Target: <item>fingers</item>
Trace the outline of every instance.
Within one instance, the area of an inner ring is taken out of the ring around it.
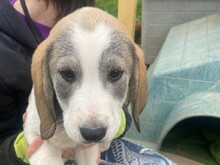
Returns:
[[[100,147],[99,145],[99,150],[97,156],[97,160],[96,161],[97,165],[100,164],[101,160],[101,156]]]
[[[27,154],[27,158],[30,158],[32,154],[33,155],[36,151],[39,147],[40,147],[43,142],[42,138],[41,137],[37,137],[34,141],[33,143],[28,146],[26,156]]]
[[[32,155],[33,155],[43,142],[42,138],[39,136],[40,137],[36,137],[36,138],[33,142],[33,143],[28,146],[26,153],[27,158],[29,159],[31,156]],[[27,117],[27,112],[25,112],[22,117],[23,121],[23,128],[26,121]]]
[[[27,116],[27,112],[25,112],[22,117],[23,121],[23,123],[25,123]]]
[[[27,112],[25,112],[22,117],[23,121],[23,128],[24,128],[27,116]]]

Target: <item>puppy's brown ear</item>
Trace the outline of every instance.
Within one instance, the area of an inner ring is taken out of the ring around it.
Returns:
[[[143,111],[147,98],[147,81],[146,77],[147,75],[146,71],[147,72],[144,59],[144,54],[142,50],[136,45],[135,45],[134,62],[134,64],[133,73],[131,77],[129,89],[129,98],[131,103],[132,109],[132,114],[134,121],[136,127],[138,131],[140,131],[139,120],[139,114]]]
[[[46,55],[47,45],[46,43],[42,43],[37,49],[34,54],[32,64],[32,76],[34,88],[35,99],[37,108],[41,123],[40,125],[41,137],[44,139],[48,139],[53,136],[54,133],[56,128],[55,124],[56,118],[55,112],[54,109],[54,101],[53,103],[54,97],[54,92],[52,85],[52,81],[49,72],[49,65],[47,60],[46,59]]]

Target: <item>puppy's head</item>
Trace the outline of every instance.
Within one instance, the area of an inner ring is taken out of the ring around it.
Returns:
[[[95,142],[102,141],[109,141],[113,139],[119,128],[121,119],[121,109],[128,94],[132,107],[132,113],[136,127],[139,131],[139,115],[144,107],[147,93],[146,70],[144,63],[144,57],[143,53],[135,43],[131,39],[122,25],[113,17],[98,9],[92,8],[83,8],[64,18],[53,28],[50,35],[37,49],[33,57],[32,72],[36,102],[41,122],[41,136],[45,139],[49,139],[54,133],[56,124],[61,118],[67,135],[77,143]]]

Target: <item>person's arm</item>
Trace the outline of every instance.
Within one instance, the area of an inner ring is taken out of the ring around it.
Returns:
[[[12,135],[7,138],[3,141],[1,141],[0,146],[0,164],[9,165],[26,165],[28,164],[22,161],[22,160],[18,158],[15,152],[14,145],[14,143],[16,139],[19,134],[20,133],[13,135]]]
[[[39,144],[39,142],[35,142],[35,144],[31,145],[27,148],[27,146],[25,138],[24,138],[22,130],[23,126],[22,116],[23,108],[25,109],[25,104],[24,104],[22,99],[25,99],[24,95],[18,94],[21,92],[13,92],[15,91],[10,84],[6,84],[1,78],[0,85],[0,164],[3,165],[24,165],[28,164],[26,160],[26,151],[30,156],[33,152],[33,150],[36,150],[38,146],[36,144]]]

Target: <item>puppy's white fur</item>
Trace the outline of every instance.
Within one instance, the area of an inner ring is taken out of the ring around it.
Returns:
[[[63,128],[57,127],[54,136],[43,144],[30,160],[30,164],[37,165],[59,165],[63,164],[63,160],[61,158],[61,151],[68,148],[75,148],[77,144],[82,143],[82,138],[80,134],[78,126],[85,124],[92,120],[98,121],[101,123],[111,123],[105,139],[107,144],[113,139],[117,132],[120,124],[120,110],[122,106],[122,103],[116,103],[109,94],[106,94],[105,89],[103,89],[98,73],[98,63],[101,57],[100,57],[104,47],[109,44],[109,35],[108,33],[110,29],[103,24],[101,24],[93,31],[87,32],[82,30],[80,26],[75,26],[76,35],[71,37],[76,44],[77,42],[77,49],[82,56],[80,56],[81,65],[83,69],[84,76],[81,88],[77,90],[73,96],[71,96],[69,104],[63,104],[58,96],[58,100],[63,110],[63,115],[64,127],[68,136],[64,133]],[[40,120],[37,111],[34,92],[32,91],[29,101],[29,106],[27,111],[28,117],[25,126],[25,134],[30,145],[36,137],[40,135],[40,128],[39,130]],[[96,161],[99,150],[98,144],[86,149],[78,147],[75,152],[76,158],[79,165],[91,165],[96,164]],[[106,150],[106,144],[101,146],[102,150]],[[95,44],[88,41],[96,40]],[[100,39],[95,37],[100,36]],[[80,157],[83,159],[78,159]]]
[[[66,129],[67,134],[71,137],[74,137],[74,141],[80,143],[82,139],[78,130],[77,126],[82,125],[91,121],[98,121],[98,123],[106,123],[106,127],[108,122],[110,126],[108,130],[104,141],[110,141],[114,136],[117,132],[120,124],[120,110],[122,106],[122,102],[119,102],[113,98],[107,93],[102,84],[98,70],[99,63],[103,50],[109,45],[111,29],[104,24],[100,23],[93,31],[85,31],[79,26],[74,26],[75,33],[71,38],[73,39],[72,43],[77,43],[76,48],[80,54],[79,58],[81,65],[83,69],[83,79],[80,88],[76,90],[72,96],[68,105],[64,104],[60,100],[60,104],[63,110],[64,120],[64,126]],[[95,43],[90,41],[96,41]]]
[[[99,149],[99,145],[103,146],[104,150],[108,148],[111,141],[116,134],[120,126],[121,116],[121,108],[127,96],[129,83],[133,76],[135,79],[139,76],[143,77],[138,85],[143,84],[141,88],[142,92],[132,93],[134,95],[138,95],[134,102],[138,100],[139,95],[146,97],[146,73],[143,62],[138,53],[139,62],[144,66],[133,66],[142,69],[144,73],[133,73],[132,67],[135,63],[131,60],[137,57],[127,57],[123,54],[129,54],[127,46],[121,51],[122,55],[116,61],[114,57],[107,58],[105,65],[100,67],[100,63],[103,59],[103,52],[111,45],[112,40],[112,35],[114,31],[124,31],[120,26],[111,21],[112,18],[97,9],[89,8],[85,8],[80,10],[64,19],[64,24],[60,23],[52,30],[52,34],[39,46],[34,56],[34,62],[41,64],[37,67],[42,70],[42,61],[46,61],[43,54],[48,54],[47,50],[50,44],[58,40],[57,37],[64,29],[68,31],[68,43],[74,46],[74,50],[77,55],[71,56],[65,56],[66,51],[71,54],[67,49],[62,50],[62,44],[65,48],[65,42],[59,40],[55,46],[58,50],[54,49],[53,52],[55,55],[50,57],[49,64],[47,64],[50,69],[51,83],[52,89],[56,95],[58,103],[62,110],[62,115],[57,118],[54,124],[55,131],[52,137],[47,138],[40,147],[31,157],[29,161],[31,165],[62,165],[64,162],[61,156],[63,150],[69,148],[75,148],[75,158],[78,165],[95,165]],[[28,143],[31,144],[37,136],[42,136],[42,128],[44,134],[52,131],[49,129],[45,131],[43,123],[45,122],[42,116],[44,110],[37,108],[41,98],[35,98],[38,88],[37,83],[38,79],[34,77],[34,87],[30,95],[28,111],[24,130]],[[82,136],[79,128],[88,125],[98,125],[100,124],[107,128],[106,135],[98,144],[86,149],[80,147],[85,141]],[[125,88],[124,92],[117,92],[113,83],[108,81],[108,71],[105,71],[108,65],[113,68],[116,66],[124,71],[121,80],[124,83],[120,85]],[[76,71],[76,79],[76,83],[67,83],[60,75],[59,71],[66,67]],[[138,104],[133,112],[134,118],[138,125],[138,116],[143,108],[145,101],[144,97],[142,103]],[[68,89],[69,95],[65,97],[60,86],[63,85]],[[88,23],[83,21],[87,21],[84,17],[94,12],[94,18],[88,19]],[[40,77],[40,86],[47,81]],[[99,20],[100,14],[103,14],[106,20]],[[122,39],[127,38],[130,40],[125,32]],[[115,63],[107,64],[110,60],[115,60]],[[136,46],[135,51],[141,51]],[[33,71],[35,68],[35,64],[33,64]],[[134,48],[135,43],[131,42]],[[38,74],[37,71],[31,73]],[[71,68],[74,64],[75,68]]]

